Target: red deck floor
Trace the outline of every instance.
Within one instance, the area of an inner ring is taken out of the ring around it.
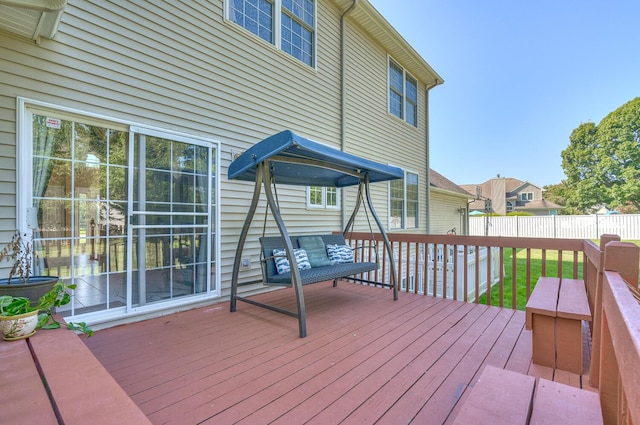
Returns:
[[[531,332],[524,329],[525,312],[401,293],[398,301],[393,301],[391,291],[341,282],[336,289],[328,282],[305,287],[308,337],[299,339],[296,319],[240,302],[237,311],[230,314],[228,302],[142,322],[99,331],[85,343],[154,424],[256,424],[269,423],[290,424],[305,423],[324,424],[353,423],[406,424],[443,424],[451,422],[483,365],[488,364],[580,386],[585,377],[531,365]],[[292,310],[294,298],[291,288],[260,295],[255,298]]]

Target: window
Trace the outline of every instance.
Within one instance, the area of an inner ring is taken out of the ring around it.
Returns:
[[[307,208],[316,208],[339,209],[339,193],[336,187],[309,186],[307,189]]]
[[[513,212],[513,203],[511,201],[507,201],[506,204],[506,213]]]
[[[275,45],[288,54],[310,66],[314,66],[315,46],[315,0],[228,0],[228,15],[229,19],[268,42]]]
[[[524,201],[528,201],[533,200],[533,193],[531,192],[524,192],[520,194],[521,196],[521,200]]]
[[[405,172],[405,177],[401,180],[394,180],[390,181],[389,194],[390,192],[390,220],[389,225],[390,229],[406,229],[418,227],[419,200],[418,193],[418,175],[410,172]]]
[[[417,128],[417,108],[418,104],[417,93],[417,80],[410,75],[398,64],[393,60],[389,58],[389,112]]]

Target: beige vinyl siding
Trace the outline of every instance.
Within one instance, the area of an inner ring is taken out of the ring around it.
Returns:
[[[16,129],[15,120],[15,107],[16,103],[15,99],[8,96],[0,96],[0,210],[0,241],[9,241],[13,235],[16,225],[16,211],[15,207],[16,201],[16,164],[15,133]],[[4,262],[0,267],[6,268],[11,265]],[[4,80],[2,85],[6,84]]]
[[[431,201],[430,215],[431,225],[430,234],[445,234],[454,227],[456,230],[457,234],[463,234],[464,224],[464,216],[459,213],[458,208],[467,208],[467,199],[445,193],[438,191],[432,190],[430,195]]]
[[[418,124],[417,128],[396,117],[388,112],[387,53],[374,43],[356,27],[350,26],[347,35],[348,42],[346,56],[347,68],[347,104],[346,151],[381,162],[398,166],[419,176],[419,227],[406,232],[426,233],[427,200],[425,195],[427,186],[425,100],[424,83],[418,80]],[[388,184],[372,185],[372,195],[378,214],[386,227],[388,223]]]
[[[16,96],[28,98],[128,122],[152,126],[220,141],[221,245],[222,287],[228,287],[237,238],[253,191],[252,183],[227,181],[226,174],[233,150],[244,150],[268,135],[284,129],[290,129],[301,135],[339,147],[340,121],[339,15],[337,10],[324,2],[318,3],[318,45],[317,70],[305,65],[234,24],[223,19],[223,2],[157,2],[139,1],[99,2],[71,1],[67,6],[56,37],[39,45],[16,37],[3,37],[0,47],[0,71],[4,85],[0,90],[0,105],[3,111],[0,144],[3,158],[15,159],[15,114]],[[318,232],[340,230],[340,216],[336,211],[305,211],[305,187],[278,187],[278,193],[289,231],[294,234],[308,231],[310,222],[317,223]],[[15,197],[8,193],[8,200],[0,222],[0,230],[15,228]],[[15,194],[15,164],[8,164],[9,168],[0,170],[0,186]],[[258,257],[257,238],[262,231],[262,222],[256,217],[248,246],[252,257]],[[255,263],[252,272],[243,277],[249,280],[260,278],[260,267]]]
[[[99,2],[69,0],[56,35],[52,40],[43,39],[41,45],[10,35],[0,34],[0,153],[0,200],[6,201],[0,209],[0,242],[9,240],[15,224],[15,136],[16,97],[28,98],[131,123],[152,126],[221,142],[220,161],[221,224],[221,284],[224,294],[229,285],[237,241],[253,191],[252,182],[227,181],[227,170],[234,151],[242,151],[271,134],[285,129],[340,149],[341,125],[340,11],[331,1],[317,1],[317,53],[316,68],[309,67],[224,18],[222,1],[158,1],[144,0]],[[348,19],[346,141],[346,151],[385,163],[401,166],[419,174],[421,194],[426,191],[426,140],[424,82],[418,81],[419,104],[417,129],[387,113],[387,54]],[[278,195],[289,233],[321,233],[342,230],[343,215],[349,216],[355,197],[353,189],[342,190],[346,205],[345,211],[306,209],[305,187],[278,186]],[[254,260],[251,271],[241,272],[241,283],[260,279],[258,237],[263,233],[264,195],[248,237],[245,254]],[[385,227],[388,220],[388,184],[372,184],[374,204]],[[426,196],[420,196],[420,232],[426,231]],[[271,219],[266,233],[278,232]]]

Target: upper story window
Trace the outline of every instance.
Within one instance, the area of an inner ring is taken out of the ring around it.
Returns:
[[[229,8],[228,13],[229,19],[299,60],[310,66],[314,66],[316,21],[315,16],[315,0],[229,0]]]
[[[418,175],[414,173],[406,172],[403,180],[393,180],[389,182],[390,186],[390,204],[389,215],[390,229],[409,229],[418,227],[418,213],[419,195],[418,186]]]
[[[524,192],[520,194],[520,199],[523,201],[528,201],[533,200],[533,193],[531,192]]]
[[[337,188],[333,187],[309,186],[307,189],[307,208],[314,208],[339,209],[339,192]]]
[[[418,103],[417,80],[410,75],[407,71],[391,58],[389,58],[389,112],[417,128],[417,111]]]

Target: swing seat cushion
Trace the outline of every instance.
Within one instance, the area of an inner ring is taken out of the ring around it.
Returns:
[[[333,264],[328,257],[324,241],[321,236],[302,236],[298,238],[299,247],[306,251],[311,268],[316,267],[328,266]]]
[[[347,277],[376,270],[379,266],[375,263],[367,262],[359,262],[357,263],[346,263],[300,270],[301,284],[304,285],[331,280]],[[278,274],[268,277],[265,283],[273,285],[291,285],[291,273]]]
[[[311,269],[299,270],[302,285],[348,277],[376,270],[379,268],[377,262],[348,262],[315,267],[312,265]],[[264,259],[263,275],[264,283],[275,285],[291,285],[291,272],[278,273],[273,255],[273,249],[285,249],[285,245],[283,239],[279,236],[274,237],[261,237],[260,240],[265,260]],[[321,239],[324,247],[330,244],[347,246],[344,237],[340,234],[331,234],[329,235],[310,235]],[[300,247],[300,239],[309,237],[307,236],[291,236],[291,242],[294,249]]]

